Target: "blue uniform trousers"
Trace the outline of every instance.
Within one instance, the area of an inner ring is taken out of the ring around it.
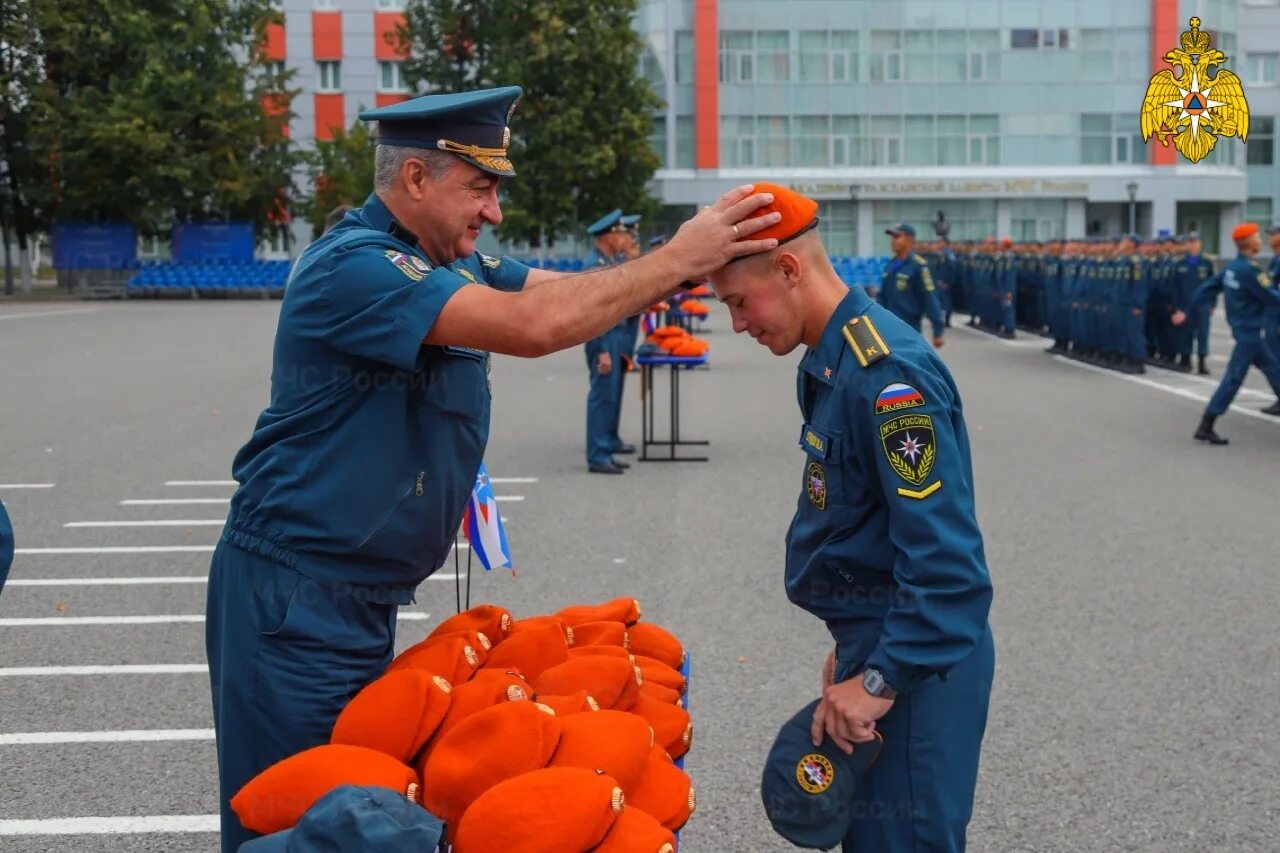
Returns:
[[[1000,323],[1006,331],[1011,331],[1015,329],[1017,324],[1016,315],[1016,294],[1012,291],[1001,291],[999,297]]]
[[[1146,355],[1146,336],[1145,332],[1146,318],[1145,313],[1140,309],[1127,307],[1123,309],[1124,315],[1124,342],[1125,346],[1122,353],[1132,359],[1143,360]]]
[[[586,429],[586,445],[587,461],[589,465],[606,465],[612,463],[616,430],[620,404],[622,365],[617,351],[608,351],[612,360],[612,368],[609,374],[601,375],[597,369],[595,361],[588,356],[587,360],[589,373],[590,388],[587,400]]]
[[[902,853],[963,851],[971,814],[994,671],[995,655],[992,635],[989,627],[972,654],[949,671],[946,679],[931,678],[899,697],[877,726],[884,739],[880,756],[858,783],[852,808],[854,819],[841,847],[847,853]],[[863,661],[838,661],[836,678],[843,681],[859,672]]]
[[[1192,309],[1194,324],[1194,337],[1198,357],[1207,357],[1209,353],[1210,325],[1210,308]]]
[[[1264,340],[1269,345],[1271,357],[1275,361],[1280,362],[1280,310],[1269,309],[1265,315],[1265,323]]]
[[[1275,394],[1280,398],[1280,364],[1270,354],[1257,329],[1233,330],[1235,344],[1221,382],[1206,408],[1206,414],[1217,417],[1225,413],[1241,387],[1250,366],[1255,366],[1262,371]]]
[[[335,718],[357,692],[384,671],[393,654],[397,604],[322,587],[296,570],[220,541],[213,556],[208,587],[206,646],[211,684],[219,775],[222,852],[231,853],[257,834],[243,828],[228,803],[240,788],[268,766],[310,747],[328,743]]]

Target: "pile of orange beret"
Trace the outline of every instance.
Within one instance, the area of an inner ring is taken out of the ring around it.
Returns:
[[[693,357],[705,355],[709,348],[705,340],[695,337],[679,326],[671,325],[666,325],[656,329],[645,339],[645,343],[657,345],[672,356]]]
[[[289,828],[322,796],[340,785],[379,786],[397,790],[444,821],[452,853],[513,853],[517,851],[674,853],[675,834],[688,820],[696,805],[691,780],[675,763],[691,748],[692,724],[685,706],[684,650],[678,638],[660,626],[642,621],[636,600],[621,598],[600,604],[571,606],[552,614],[516,620],[506,608],[484,604],[446,619],[421,641],[400,653],[381,677],[364,687],[339,715],[328,744],[307,749],[264,770],[237,793],[230,804],[246,828],[265,834]]]

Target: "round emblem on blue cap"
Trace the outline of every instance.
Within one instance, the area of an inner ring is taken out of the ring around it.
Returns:
[[[796,778],[798,783],[803,790],[812,795],[818,795],[829,789],[834,780],[835,770],[830,761],[823,755],[816,753],[805,754],[796,764]]]

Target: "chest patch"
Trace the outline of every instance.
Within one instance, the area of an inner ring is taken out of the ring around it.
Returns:
[[[803,449],[821,459],[825,459],[828,453],[829,441],[822,433],[806,425],[803,429],[800,444]]]
[[[883,448],[890,465],[904,481],[917,486],[923,484],[933,467],[936,457],[935,433],[931,416],[926,415],[901,415],[880,425],[880,436]]]
[[[817,461],[811,461],[808,466],[806,472],[806,491],[811,502],[818,510],[825,510],[827,494],[827,484],[823,464]]]

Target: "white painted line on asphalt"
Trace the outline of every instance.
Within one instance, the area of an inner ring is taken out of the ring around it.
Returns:
[[[150,506],[173,505],[224,505],[229,504],[231,499],[227,498],[190,498],[168,499],[128,499],[120,501],[121,506]]]
[[[205,620],[205,614],[169,614],[165,615],[106,616],[9,617],[0,618],[0,628],[11,627],[77,627],[111,625],[202,624]],[[428,621],[431,614],[422,611],[400,611],[397,615],[401,621]]]
[[[525,500],[525,496],[511,495],[500,495],[495,497],[498,502],[520,502]]]
[[[237,481],[231,480],[208,481],[206,480],[173,480],[166,481],[164,485],[168,487],[195,486],[234,486],[238,485]]]
[[[214,729],[158,729],[154,730],[74,731],[27,732],[0,734],[0,746],[99,743],[157,742],[168,741],[208,741],[216,739]]]
[[[63,555],[86,554],[130,554],[153,553],[211,553],[215,550],[213,545],[207,546],[120,546],[84,547],[19,548],[14,552],[18,555]]]
[[[0,836],[31,836],[101,834],[217,833],[220,828],[220,815],[186,815],[66,818],[42,819],[0,819]]]
[[[1124,374],[1108,369],[1077,361],[1061,356],[1055,356],[1055,360],[1075,367],[1130,382],[1204,404],[1209,402],[1211,395],[1201,394],[1186,388],[1182,388],[1153,380],[1141,375]],[[1233,403],[1229,408],[1232,412],[1245,415],[1280,426],[1280,418],[1263,414],[1258,410],[1246,408]]]
[[[6,587],[39,587],[137,585],[198,584],[207,583],[208,577],[204,575],[195,576],[163,576],[117,577],[61,578],[29,578],[9,579],[6,583]],[[431,581],[455,580],[459,576],[454,573],[439,573],[426,578]]]
[[[0,484],[0,490],[38,489],[50,489],[54,487],[55,483],[28,483],[26,484]]]
[[[192,526],[225,526],[226,518],[221,519],[211,519],[145,520],[93,521],[68,522],[64,524],[64,528],[100,528],[123,527],[169,527]]]
[[[530,484],[539,482],[537,477],[490,477],[489,482],[495,484]]]
[[[22,677],[68,675],[89,676],[101,675],[206,674],[208,669],[206,664],[153,664],[149,665],[82,665],[58,666],[0,667],[0,677]]]
[[[24,319],[36,317],[59,316],[93,313],[95,313],[100,309],[94,308],[83,308],[81,309],[73,309],[49,311],[5,314],[0,314],[0,320]]]
[[[1024,335],[1011,340],[1002,338],[997,335],[984,331],[975,327],[971,327],[966,324],[953,325],[952,329],[958,329],[966,333],[984,338],[1007,347],[1026,349],[1038,347],[1045,349],[1052,345],[1037,336],[1033,339],[1028,338]]]

